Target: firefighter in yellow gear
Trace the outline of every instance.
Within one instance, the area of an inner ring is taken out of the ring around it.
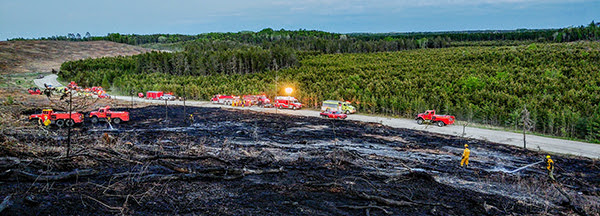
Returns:
[[[191,123],[195,122],[194,121],[194,119],[193,114],[190,114],[189,117]]]
[[[48,119],[46,119],[43,123],[44,126],[49,126],[51,123],[52,122]]]
[[[468,144],[465,144],[464,146],[465,148],[462,155],[461,166],[462,167],[464,163],[465,167],[468,167],[470,152],[470,150],[468,148]]]
[[[42,118],[38,119],[38,120],[40,124],[40,125],[49,126],[51,124],[51,120],[47,117],[49,116],[44,116],[42,121]]]
[[[554,161],[552,160],[550,155],[547,155],[546,157],[547,167],[548,175],[550,180],[552,181],[556,181],[553,175],[554,167]]]

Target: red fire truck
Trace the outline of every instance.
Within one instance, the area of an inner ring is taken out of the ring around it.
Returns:
[[[100,121],[107,121],[109,117],[113,123],[118,124],[125,121],[129,121],[129,112],[121,111],[112,111],[110,110],[110,106],[106,106],[106,107],[101,108],[97,111],[95,111],[91,112],[89,116],[91,119],[91,123],[96,123]]]
[[[277,96],[275,99],[275,106],[281,109],[285,108],[297,110],[295,109],[301,109],[302,105],[296,98],[289,96]]]
[[[231,95],[214,95],[212,99],[211,97],[211,102],[214,103],[224,104],[227,105],[231,105],[234,100],[239,99],[239,96]]]
[[[165,94],[161,91],[148,91],[146,94],[146,98],[149,99],[157,100],[162,96]]]
[[[31,122],[38,122],[43,123],[47,121],[47,120],[51,121],[48,123],[61,127],[66,126],[70,127],[74,125],[76,123],[82,123],[83,121],[83,115],[80,113],[76,112],[72,112],[71,114],[71,118],[69,118],[69,113],[59,113],[55,112],[54,113],[52,109],[43,109],[42,113],[40,114],[34,114],[29,116],[30,123]]]

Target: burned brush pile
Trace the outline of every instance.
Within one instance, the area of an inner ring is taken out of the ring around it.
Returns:
[[[152,215],[157,214],[250,215],[486,215],[532,214],[566,215],[575,214],[599,214],[600,193],[598,188],[600,169],[595,160],[556,155],[558,184],[548,183],[543,162],[513,173],[518,168],[542,161],[544,154],[489,142],[387,127],[378,124],[210,108],[197,108],[169,107],[167,116],[164,107],[151,106],[131,110],[132,121],[118,125],[84,123],[73,130],[72,145],[67,157],[66,129],[38,127],[4,128],[0,137],[0,195],[3,200],[0,211],[4,215],[35,215],[74,214],[83,215],[116,214]],[[472,156],[469,168],[461,168],[459,164],[463,144],[471,145]]]

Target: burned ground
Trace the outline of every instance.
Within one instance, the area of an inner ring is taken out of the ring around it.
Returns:
[[[169,119],[165,118],[165,107],[151,106],[131,110],[132,122],[111,127],[105,123],[95,124],[85,123],[73,131],[74,144],[70,156],[66,156],[66,130],[53,128],[21,127],[17,130],[3,129],[0,162],[2,187],[0,194],[11,204],[1,213],[10,215],[37,214],[186,214],[231,215],[388,215],[477,215],[538,214],[562,215],[579,214],[599,214],[600,170],[594,159],[555,155],[558,184],[548,183],[543,162],[513,173],[518,168],[544,160],[545,154],[490,142],[389,127],[378,124],[261,113],[213,108],[187,108],[186,112],[194,115],[193,122],[180,106],[169,107]],[[463,144],[469,144],[472,152],[470,167],[462,170],[459,165]]]

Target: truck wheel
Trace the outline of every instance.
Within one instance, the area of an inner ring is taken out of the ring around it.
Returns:
[[[424,121],[422,118],[418,118],[420,119],[416,119],[418,120],[416,121],[418,125],[422,125]]]
[[[346,115],[350,114],[349,110],[346,110],[345,113]]]
[[[292,109],[295,110],[298,108],[296,106],[292,106]]]
[[[436,124],[438,127],[442,127],[445,126],[445,123],[441,121],[437,121]]]
[[[62,127],[63,127],[65,123],[64,120],[60,119],[58,120],[56,120],[55,124],[57,125],[55,126]]]
[[[121,123],[121,119],[119,118],[114,118],[113,121],[115,124],[120,124]]]
[[[65,125],[68,127],[70,127],[74,126],[75,123],[74,122],[72,119],[69,119],[65,121]]]
[[[94,124],[98,123],[99,120],[98,119],[96,116],[94,116],[91,118],[91,122]]]

